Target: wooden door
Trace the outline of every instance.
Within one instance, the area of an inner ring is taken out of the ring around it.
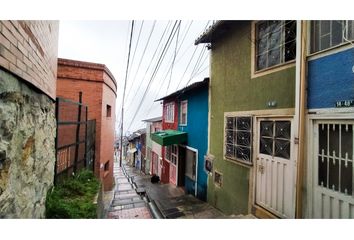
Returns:
[[[354,193],[353,189],[354,183],[353,159],[354,141],[354,136],[353,132],[354,124],[354,120],[335,120],[331,121],[327,120],[320,120],[315,122],[314,126],[313,151],[312,160],[314,164],[312,179],[314,192],[312,217],[315,218],[354,218]]]
[[[293,136],[292,123],[291,119],[258,119],[257,124],[257,140],[256,173],[256,204],[266,209],[276,215],[282,218],[294,218],[295,214],[295,165],[293,149]]]
[[[164,183],[169,183],[170,167],[170,165],[168,161],[164,160],[161,159],[162,164],[160,165],[162,165],[161,174],[161,182]]]

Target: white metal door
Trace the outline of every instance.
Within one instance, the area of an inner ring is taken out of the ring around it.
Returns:
[[[314,191],[313,206],[313,213],[312,217],[317,218],[354,218],[354,194],[353,190],[354,182],[353,160],[354,138],[353,130],[354,126],[354,121],[337,120],[329,121],[320,120],[315,122],[314,126],[313,161],[313,187]]]
[[[294,218],[295,214],[295,206],[294,202],[295,192],[295,162],[293,142],[293,125],[291,119],[257,119],[257,142],[256,171],[256,204],[264,208],[282,218]]]

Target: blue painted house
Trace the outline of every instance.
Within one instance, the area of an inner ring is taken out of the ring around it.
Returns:
[[[178,105],[179,113],[178,130],[189,133],[187,135],[186,157],[187,161],[191,159],[192,161],[186,162],[185,187],[186,192],[194,195],[198,198],[205,201],[207,192],[207,174],[204,168],[204,158],[207,153],[208,141],[208,86],[209,80],[208,78],[201,82],[197,83],[197,87],[189,91],[185,91],[179,96]],[[195,169],[195,173],[194,170],[190,171],[189,169]],[[194,154],[195,158],[196,162],[194,162]]]
[[[333,21],[308,21],[309,35],[308,42],[307,69],[307,122],[306,126],[307,156],[307,174],[305,204],[304,218],[354,218],[354,172],[353,167],[354,137],[353,133],[354,121],[354,21],[343,21],[335,20]]]
[[[168,179],[162,182],[167,182],[184,187],[186,193],[191,194],[202,200],[206,201],[207,191],[207,173],[204,167],[205,163],[205,156],[207,155],[208,141],[208,100],[209,78],[205,78],[203,81],[194,83],[186,87],[158,100],[164,100],[163,123],[163,130],[157,133],[152,134],[151,139],[163,146],[163,156],[162,179]],[[172,124],[168,124],[170,121]]]

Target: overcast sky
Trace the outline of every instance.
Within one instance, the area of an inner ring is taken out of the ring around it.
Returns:
[[[209,75],[209,52],[203,44],[195,46],[194,42],[213,21],[200,21],[184,20],[180,23],[175,21],[150,20],[146,21],[140,20],[134,22],[132,41],[125,99],[124,124],[124,132],[131,132],[146,126],[141,120],[162,115],[162,107],[160,102],[153,102],[157,99],[197,81],[201,81]],[[116,106],[117,129],[120,125],[122,96],[127,64],[131,25],[132,21],[116,20],[118,21],[60,21],[58,57],[105,64],[113,74],[117,82],[118,88]],[[172,31],[170,44],[166,46],[165,55],[161,54]],[[161,56],[161,64],[153,77],[154,71]],[[146,91],[145,98],[142,97]]]

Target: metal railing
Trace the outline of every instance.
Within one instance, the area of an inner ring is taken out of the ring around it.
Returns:
[[[95,157],[95,131],[96,125],[95,120],[88,120],[88,107],[82,103],[82,95],[80,91],[79,102],[77,102],[67,99],[58,97],[56,100],[56,120],[57,124],[56,141],[56,158],[54,183],[56,183],[62,179],[74,174],[84,168],[88,168],[94,171]]]

